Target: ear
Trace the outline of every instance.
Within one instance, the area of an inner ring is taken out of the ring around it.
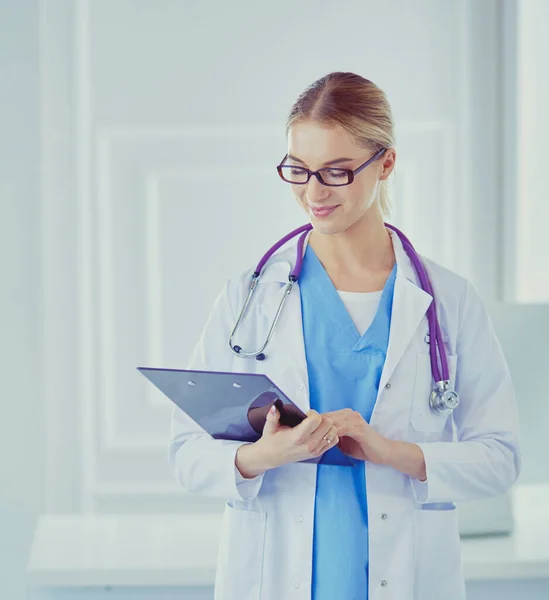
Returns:
[[[385,153],[382,160],[382,165],[379,180],[385,180],[389,177],[393,170],[395,166],[396,160],[396,150],[393,148],[389,148]]]

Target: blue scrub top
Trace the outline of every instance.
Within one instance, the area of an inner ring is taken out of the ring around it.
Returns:
[[[311,246],[307,246],[302,271],[299,279],[302,305],[303,329],[308,372],[311,408],[321,413],[348,408],[358,411],[369,422],[376,400],[388,345],[396,269],[396,263],[384,287],[376,315],[368,330],[361,336],[338,293]],[[318,464],[315,510],[313,548],[312,600],[331,600],[342,598],[349,600],[365,600],[368,596],[368,518],[364,461],[354,467],[346,467]]]

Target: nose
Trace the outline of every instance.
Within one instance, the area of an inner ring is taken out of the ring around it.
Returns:
[[[312,176],[308,182],[306,192],[306,196],[311,203],[315,203],[324,199],[328,197],[329,191],[325,185],[321,184],[315,176]]]

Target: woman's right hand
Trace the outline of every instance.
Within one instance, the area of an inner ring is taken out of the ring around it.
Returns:
[[[306,413],[307,417],[298,425],[292,428],[279,423],[280,415],[274,404],[267,415],[261,438],[254,443],[242,445],[237,451],[235,463],[239,471],[244,478],[252,478],[270,469],[276,468],[285,464],[316,458],[335,446],[339,443],[336,428],[328,417],[320,414],[314,410],[310,410]],[[325,436],[331,439],[331,443],[326,443]]]

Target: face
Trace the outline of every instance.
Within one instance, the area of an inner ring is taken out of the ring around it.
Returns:
[[[307,214],[315,229],[321,233],[330,234],[340,233],[365,219],[369,218],[375,210],[379,214],[377,195],[380,181],[387,179],[394,166],[396,155],[394,149],[389,149],[383,155],[357,174],[351,184],[339,187],[332,187],[321,184],[316,177],[312,176],[307,184],[300,185],[290,184],[298,202]],[[356,169],[375,154],[376,149],[366,149],[357,145],[352,138],[343,129],[308,121],[293,124],[288,134],[288,157],[285,164],[305,167],[312,171],[325,167]]]

